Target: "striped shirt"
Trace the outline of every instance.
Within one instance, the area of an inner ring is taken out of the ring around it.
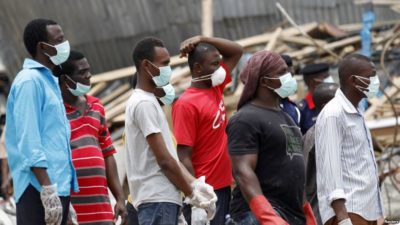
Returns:
[[[317,188],[319,207],[323,224],[335,215],[331,205],[332,201],[339,199],[346,199],[345,205],[348,212],[355,213],[370,221],[374,221],[383,216],[383,210],[382,199],[380,194],[377,167],[374,155],[370,131],[367,128],[362,114],[353,106],[339,88],[334,97],[323,109],[317,119],[315,135],[316,153]]]
[[[68,118],[70,122],[71,130],[71,146],[73,163],[77,172],[79,188],[80,192],[71,194],[71,201],[77,213],[79,224],[92,225],[113,225],[113,213],[108,194],[108,189],[106,176],[105,163],[104,159],[116,152],[113,146],[106,122],[105,117],[104,107],[97,98],[86,95],[87,106],[83,115],[72,106],[65,103]]]

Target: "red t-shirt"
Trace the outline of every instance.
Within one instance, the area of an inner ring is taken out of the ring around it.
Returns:
[[[87,103],[87,108],[83,115],[72,106],[64,102],[71,129],[71,144],[72,158],[77,174],[80,191],[71,193],[71,202],[77,214],[79,224],[94,223],[100,223],[106,225],[112,225],[114,218],[112,207],[109,199],[105,163],[105,158],[112,155],[116,152],[112,142],[105,118],[104,107],[97,98],[86,95]]]
[[[230,73],[225,64],[221,63],[226,72],[226,77],[224,81],[221,85],[207,89],[200,89],[192,87],[188,88],[181,96],[173,106],[172,110],[174,134],[178,145],[184,145],[192,147],[192,162],[195,172],[195,177],[205,176],[207,183],[211,185],[217,190],[231,185],[233,180],[232,173],[231,163],[228,152],[227,143],[227,136],[225,132],[227,121],[223,96],[224,87],[231,81]]]

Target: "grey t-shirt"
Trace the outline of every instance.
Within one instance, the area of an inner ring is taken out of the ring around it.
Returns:
[[[175,185],[173,185],[161,170],[156,160],[156,158],[146,139],[148,135],[156,133],[161,133],[167,148],[172,157],[178,161],[177,153],[165,115],[161,107],[152,93],[146,92],[140,89],[135,89],[127,103],[125,115],[125,140],[127,173],[127,177],[129,185],[130,193],[133,199],[133,204],[136,209],[141,203],[158,202],[168,202],[180,205],[182,204],[181,196],[180,192]]]

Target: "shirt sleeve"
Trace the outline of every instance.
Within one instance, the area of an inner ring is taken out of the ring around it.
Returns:
[[[217,87],[220,93],[222,94],[224,89],[232,80],[230,72],[226,65],[222,60],[221,62],[221,67],[225,70],[226,74],[224,82],[218,86]]]
[[[31,80],[32,81],[26,81],[15,88],[14,97],[14,106],[13,115],[9,115],[14,117],[14,121],[16,121],[15,127],[16,131],[16,140],[18,140],[18,149],[24,157],[23,166],[23,170],[29,171],[33,167],[47,168],[48,166],[47,160],[41,140],[40,124],[42,120],[44,120],[41,110],[44,98],[41,92],[42,88],[40,85]]]
[[[105,158],[112,155],[116,153],[116,151],[113,145],[113,142],[111,138],[107,123],[106,121],[105,112],[104,108],[102,104],[98,104],[101,105],[100,112],[100,121],[101,127],[99,130],[99,141],[100,147],[102,151],[103,157]]]
[[[157,109],[155,103],[148,101],[143,101],[138,104],[135,108],[133,117],[134,121],[137,125],[145,137],[149,136],[149,135],[157,133],[161,133],[160,124],[158,120],[158,116]]]
[[[198,125],[197,124],[197,119],[198,117],[195,108],[187,104],[178,101],[176,104],[173,105],[172,113],[173,127],[173,131],[176,141],[178,145],[194,146],[197,134]]]
[[[228,145],[229,153],[232,155],[256,154],[258,153],[259,148],[259,144],[258,139],[259,133],[255,127],[249,124],[239,120],[238,118],[232,118],[228,123],[226,130],[228,138]]]
[[[318,118],[316,125],[315,135],[316,153],[316,163],[317,179],[318,195],[328,199],[329,207],[333,200],[334,201],[338,199],[346,199],[343,186],[342,173],[341,154],[342,150],[341,143],[343,135],[343,131],[340,124],[340,119],[334,116],[330,116],[325,118]]]

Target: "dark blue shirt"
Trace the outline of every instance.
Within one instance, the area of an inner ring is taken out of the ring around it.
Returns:
[[[280,105],[283,111],[289,115],[293,120],[297,126],[299,126],[301,117],[300,114],[300,112],[295,103],[294,103],[287,98],[285,98],[281,100],[281,105]]]
[[[318,115],[318,113],[315,107],[314,103],[312,99],[312,94],[309,92],[306,96],[299,104],[299,109],[301,113],[300,125],[301,131],[304,135],[308,130],[310,128],[314,125]]]

